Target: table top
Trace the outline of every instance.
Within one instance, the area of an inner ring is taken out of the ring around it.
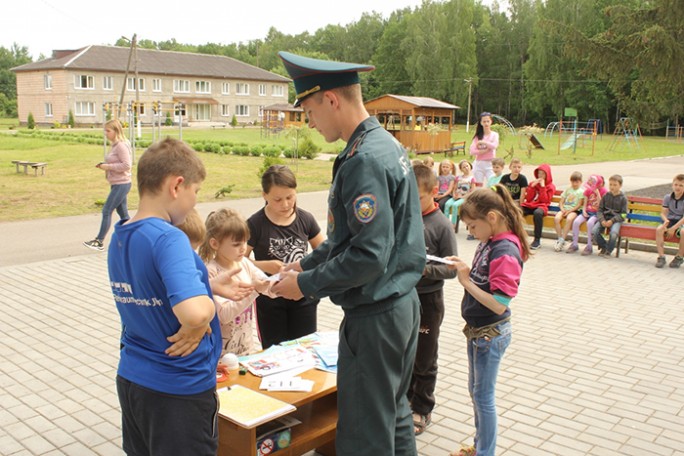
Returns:
[[[310,392],[272,392],[258,389],[263,378],[254,375],[248,372],[244,375],[239,375],[239,370],[231,371],[228,380],[217,384],[217,388],[238,384],[291,404],[297,407],[325,396],[337,391],[336,382],[336,374],[330,373],[313,368],[298,375],[302,378],[314,381],[314,386]]]

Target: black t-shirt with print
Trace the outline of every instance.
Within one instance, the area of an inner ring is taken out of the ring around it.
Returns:
[[[308,248],[308,242],[319,234],[321,230],[313,215],[297,207],[295,220],[289,225],[285,226],[276,225],[269,220],[263,208],[250,217],[247,222],[250,230],[250,238],[247,244],[253,248],[254,258],[257,261],[272,260],[276,259],[286,263],[296,262],[306,255]]]
[[[527,188],[528,184],[527,178],[522,174],[521,174],[514,180],[511,179],[510,174],[506,174],[500,179],[500,184],[507,188],[513,200],[520,200],[522,188]]]

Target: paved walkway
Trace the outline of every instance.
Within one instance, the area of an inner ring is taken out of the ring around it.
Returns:
[[[616,260],[554,253],[549,240],[526,265],[519,297],[513,301],[514,338],[502,366],[497,397],[500,417],[499,456],[563,455],[684,455],[684,320],[682,290],[683,270],[655,269],[654,255],[633,250]],[[99,217],[72,218],[73,226],[61,220],[0,224],[0,300],[0,455],[120,455],[120,416],[114,381],[118,355],[119,320],[107,285],[106,254],[79,249],[55,259],[7,262],[8,252],[22,248],[20,239],[29,239],[26,248],[42,250],[45,230],[81,249],[83,223],[89,232],[96,228]],[[449,281],[445,289],[447,309],[440,342],[440,369],[433,423],[417,440],[421,456],[441,455],[473,439],[472,410],[466,387],[467,362],[459,308],[462,290],[456,281]],[[633,163],[602,171],[606,175],[621,171],[628,189],[634,173],[649,186],[669,181],[669,177],[647,176],[644,163]],[[335,330],[342,316],[338,308],[324,299],[319,308],[320,330]],[[324,220],[325,192],[300,195],[299,203]],[[681,157],[653,163],[664,170],[660,176],[669,176],[684,168]],[[476,243],[465,239],[465,229],[457,235],[460,255],[471,259]],[[249,214],[261,204],[257,200],[229,201],[229,205]],[[556,181],[567,181],[563,167],[558,167]],[[19,224],[22,236],[12,238]],[[204,214],[211,205],[201,205]]]

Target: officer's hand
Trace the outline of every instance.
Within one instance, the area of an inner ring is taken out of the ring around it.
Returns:
[[[304,297],[299,287],[297,280],[299,273],[298,271],[291,270],[281,272],[280,277],[280,281],[273,285],[271,291],[277,295],[277,296],[292,300],[298,300]]]
[[[303,271],[300,264],[300,261],[295,261],[297,262],[289,263],[282,266],[281,272],[288,271],[294,271],[301,272]]]

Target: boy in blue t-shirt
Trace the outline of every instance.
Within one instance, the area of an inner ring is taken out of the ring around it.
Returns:
[[[169,138],[151,146],[140,158],[137,175],[140,200],[138,213],[131,219],[117,223],[109,248],[108,261],[110,283],[122,324],[120,361],[117,374],[117,389],[122,412],[123,450],[128,454],[142,455],[171,454],[215,455],[218,447],[216,383],[216,369],[221,351],[221,332],[211,291],[230,297],[238,297],[248,292],[250,288],[233,282],[230,274],[217,278],[210,284],[206,268],[193,250],[186,235],[176,227],[194,207],[198,190],[206,175],[204,166],[196,153],[183,142]]]

